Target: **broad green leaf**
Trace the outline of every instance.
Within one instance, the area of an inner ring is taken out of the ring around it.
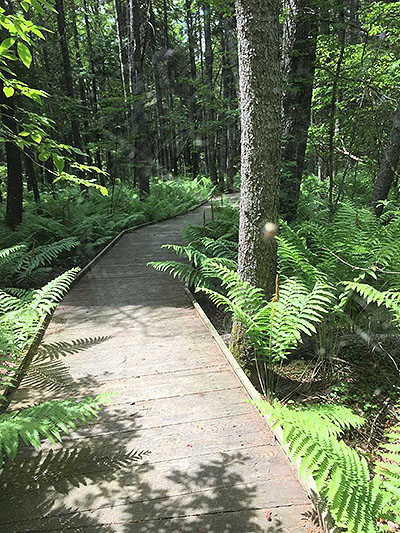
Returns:
[[[59,172],[61,173],[63,170],[65,166],[65,159],[57,154],[52,154],[52,157],[54,164]]]
[[[18,41],[17,45],[17,49],[18,55],[23,64],[28,68],[30,68],[32,61],[32,57],[31,53],[29,49],[24,43]]]
[[[5,86],[3,89],[3,91],[7,98],[9,98],[13,96],[15,92],[14,88],[10,86]]]

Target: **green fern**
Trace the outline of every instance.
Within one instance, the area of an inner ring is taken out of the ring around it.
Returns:
[[[70,430],[76,429],[78,425],[87,424],[97,417],[102,407],[110,402],[112,395],[104,393],[94,398],[87,398],[80,402],[71,400],[61,401],[51,401],[29,408],[0,415],[0,470],[3,466],[4,454],[11,459],[15,458],[21,440],[25,445],[37,448],[41,446],[43,439],[48,439],[53,442],[62,440],[61,434],[68,434]]]
[[[310,291],[300,280],[292,279],[285,280],[279,289],[279,295],[268,303],[264,298],[263,291],[241,280],[238,274],[227,267],[210,260],[203,268],[206,274],[217,276],[226,291],[226,295],[206,288],[198,289],[207,294],[217,307],[227,307],[233,314],[233,318],[245,327],[245,331],[252,341],[256,349],[258,357],[262,357],[271,362],[276,362],[285,358],[302,341],[302,334],[311,335],[316,332],[316,326],[328,312],[331,307],[335,297],[333,291],[328,285],[317,282]]]
[[[390,497],[385,512],[385,518],[400,524],[400,424],[390,429],[385,436],[387,443],[380,446],[378,454],[380,459],[376,464],[375,469],[376,473],[383,479],[382,484],[384,489]]]
[[[253,401],[262,413],[268,416],[273,428],[283,427],[283,440],[282,445],[287,447],[292,461],[302,460],[298,475],[304,478],[312,476],[320,493],[327,503],[332,516],[338,526],[348,533],[377,533],[376,521],[381,517],[389,498],[387,493],[381,489],[380,477],[371,475],[367,461],[356,451],[339,439],[344,430],[361,426],[364,420],[343,406],[321,405],[295,409],[283,406],[276,401],[272,404],[259,399]]]

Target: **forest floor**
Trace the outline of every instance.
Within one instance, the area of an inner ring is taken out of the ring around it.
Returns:
[[[83,276],[61,303],[48,328],[42,349],[53,358],[42,368],[44,376],[54,375],[52,382],[38,389],[30,387],[42,379],[40,373],[28,375],[13,399],[15,406],[30,404],[38,400],[74,398],[109,390],[118,393],[95,425],[69,435],[62,445],[46,444],[39,453],[26,448],[3,470],[0,503],[0,530],[8,533],[69,530],[90,533],[98,532],[163,533],[171,532],[224,533],[301,533],[319,530],[312,523],[312,507],[288,461],[260,414],[246,402],[246,392],[198,315],[188,301],[181,283],[146,266],[149,261],[170,259],[173,253],[160,247],[166,242],[180,243],[183,225],[202,222],[203,208],[191,213],[128,233]]]

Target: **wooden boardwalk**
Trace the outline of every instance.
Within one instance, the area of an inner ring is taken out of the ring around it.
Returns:
[[[201,222],[203,207],[189,214],[136,231],[125,236],[76,284],[57,311],[45,336],[44,347],[52,356],[51,362],[43,367],[43,373],[55,375],[52,383],[30,391],[30,379],[40,379],[40,372],[27,379],[18,393],[18,401],[28,403],[49,398],[75,398],[108,390],[119,393],[94,426],[71,433],[62,446],[46,444],[40,453],[22,449],[16,461],[9,464],[1,476],[0,507],[0,533],[70,531],[78,532],[169,533],[306,533],[312,529],[304,520],[311,511],[309,501],[270,431],[255,409],[246,403],[246,392],[203,323],[189,303],[179,282],[146,266],[148,261],[174,257],[170,252],[160,249],[161,243],[179,243],[184,224]],[[60,364],[64,365],[64,381],[59,382],[56,374],[63,370]]]

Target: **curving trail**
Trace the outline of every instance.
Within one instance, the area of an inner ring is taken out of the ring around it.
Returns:
[[[119,393],[94,426],[71,434],[61,446],[48,444],[40,453],[24,449],[1,476],[0,507],[0,533],[70,531],[78,532],[169,533],[304,533],[314,530],[306,520],[312,508],[307,497],[261,416],[245,400],[246,392],[185,295],[181,283],[146,266],[148,261],[175,257],[171,252],[159,249],[162,243],[180,243],[182,227],[188,223],[201,223],[204,207],[188,214],[128,233],[77,283],[58,308],[45,336],[45,349],[54,356],[43,371],[54,377],[53,386],[43,385],[41,392],[29,390],[30,380],[40,380],[40,375],[28,377],[18,393],[18,402],[31,402],[36,398],[72,398],[107,390]],[[58,374],[64,371],[64,380],[59,382]]]

